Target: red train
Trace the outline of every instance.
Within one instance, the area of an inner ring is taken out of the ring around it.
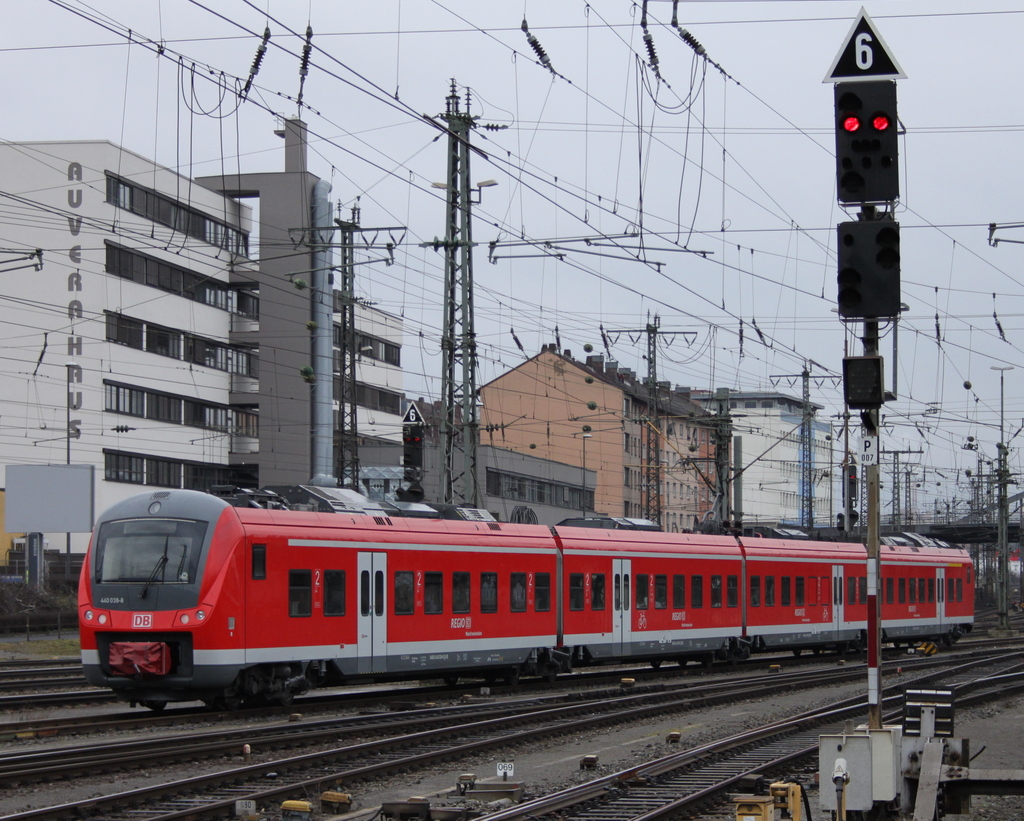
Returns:
[[[400,517],[382,512],[317,512],[239,507],[197,491],[164,490],[136,496],[116,505],[99,518],[82,571],[79,604],[83,664],[88,681],[157,710],[169,702],[200,699],[217,706],[287,701],[307,689],[365,678],[457,677],[515,680],[522,674],[556,675],[581,665],[617,660],[681,663],[740,657],[764,651],[842,649],[862,643],[866,625],[865,547],[854,544]],[[961,549],[882,546],[882,618],[886,641],[955,640],[973,626],[974,584],[970,557]]]

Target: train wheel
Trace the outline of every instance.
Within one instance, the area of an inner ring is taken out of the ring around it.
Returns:
[[[662,659],[654,659],[649,662],[652,669],[657,670],[661,668],[662,664]]]
[[[459,680],[459,675],[450,674],[446,675],[442,678],[444,684],[450,687],[454,687],[458,684]]]
[[[294,693],[290,691],[277,694],[273,697],[273,701],[282,706],[287,706],[291,705],[294,699]]]
[[[510,686],[514,686],[519,682],[520,676],[520,670],[518,666],[510,668],[504,673],[502,677],[505,683]]]
[[[161,701],[145,700],[140,703],[145,707],[155,712],[161,712],[167,707],[167,701]]]
[[[709,653],[704,655],[701,659],[701,663],[705,670],[710,670],[713,666],[715,658],[713,653]]]
[[[802,648],[793,648],[791,651],[793,656],[795,657],[799,657],[802,653]]]

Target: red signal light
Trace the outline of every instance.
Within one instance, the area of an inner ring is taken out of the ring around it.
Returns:
[[[889,129],[891,125],[891,119],[886,113],[876,113],[872,119],[872,125],[876,131],[885,131]]]
[[[843,117],[842,122],[842,127],[844,131],[852,133],[858,131],[861,125],[860,119],[856,115],[848,114]]]

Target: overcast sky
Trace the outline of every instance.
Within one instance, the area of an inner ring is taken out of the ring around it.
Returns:
[[[358,200],[363,226],[409,226],[394,266],[359,266],[360,294],[407,322],[403,358],[409,394],[439,395],[442,256],[420,245],[444,234],[444,193],[430,184],[445,179],[446,137],[422,115],[441,115],[452,78],[478,120],[472,179],[499,183],[483,189],[474,227],[481,384],[555,340],[582,360],[585,343],[645,376],[645,338],[618,330],[642,328],[657,313],[664,334],[659,349],[659,379],[699,388],[780,389],[799,397],[798,374],[810,359],[814,376],[837,376],[845,349],[860,353],[859,324],[843,327],[835,309],[835,224],[848,218],[835,199],[832,85],[822,81],[862,5],[846,1],[680,2],[675,28],[672,2],[649,2],[646,22],[659,62],[654,72],[642,30],[642,4],[619,0],[504,3],[475,0],[390,0],[364,3],[317,0],[38,1],[8,6],[0,33],[4,140],[106,139],[190,175],[282,169],[275,117],[301,114],[312,132],[311,170],[331,182],[344,217]],[[908,78],[899,82],[902,255],[904,317],[899,328],[899,362],[892,357],[892,327],[883,328],[887,375],[896,374],[899,400],[885,407],[884,449],[924,451],[902,460],[920,466],[918,508],[966,496],[963,468],[976,468],[977,454],[962,447],[970,435],[994,458],[999,424],[999,371],[1006,365],[1006,426],[1010,435],[1024,424],[1021,270],[1024,246],[988,244],[988,224],[1024,222],[1021,162],[1024,12],[1008,1],[885,0],[865,7]],[[811,395],[833,418],[843,410],[840,384],[816,378]],[[246,102],[238,98],[266,26],[271,42]],[[299,67],[307,24],[313,29],[310,70],[301,85]],[[701,57],[679,36],[682,27],[707,50]],[[17,245],[14,229],[0,227],[0,245]],[[1024,241],[1024,230],[1005,229],[997,236]],[[541,64],[523,20],[551,67]],[[490,264],[487,244],[496,240],[498,260]]]

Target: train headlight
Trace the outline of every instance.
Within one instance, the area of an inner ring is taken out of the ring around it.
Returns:
[[[187,614],[182,614],[180,618],[181,623],[184,624],[188,624],[190,620],[189,615]]]
[[[87,610],[84,614],[84,618],[86,621],[90,621],[94,618],[94,614],[92,610]]]
[[[106,624],[108,620],[108,618],[106,614],[100,614],[98,617],[98,622],[101,624]]]
[[[205,611],[201,610],[197,610],[196,615],[197,619],[200,621],[204,620],[206,616]]]

